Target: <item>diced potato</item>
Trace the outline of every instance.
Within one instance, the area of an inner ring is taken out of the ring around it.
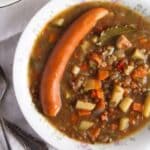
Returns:
[[[93,79],[89,79],[85,81],[84,85],[84,89],[85,91],[94,90],[95,89],[96,90],[100,89],[101,85],[101,83],[97,80]]]
[[[115,85],[113,90],[112,97],[110,101],[110,107],[117,107],[117,106],[120,102],[123,97],[124,91],[124,90],[121,86],[117,85]]]
[[[78,100],[76,104],[76,109],[87,110],[91,111],[92,110],[96,107],[96,104],[90,103],[91,102],[86,102],[79,100]]]
[[[92,40],[93,43],[97,43],[98,41],[98,36],[93,36],[91,40]]]
[[[139,50],[141,49],[136,49],[133,54],[132,57],[133,59],[137,59],[144,60],[145,59],[145,55],[142,53],[143,52]]]
[[[65,22],[64,18],[60,18],[54,21],[54,23],[55,25],[60,27],[63,26],[64,22]]]
[[[145,100],[143,112],[143,116],[146,118],[150,117],[150,93],[149,91]]]
[[[129,118],[125,117],[120,119],[119,130],[122,131],[126,130],[129,126]]]
[[[90,128],[94,125],[94,123],[89,121],[81,121],[80,126],[79,124],[79,129],[82,130],[86,130]]]
[[[72,69],[72,74],[76,76],[79,74],[80,70],[80,68],[76,65],[74,65]]]
[[[81,49],[82,49],[84,53],[86,53],[88,49],[89,49],[91,45],[89,41],[84,41],[81,45]]]
[[[134,70],[134,66],[128,66],[124,71],[126,75],[130,75],[130,73]]]
[[[125,97],[121,102],[119,105],[119,108],[125,113],[128,111],[133,101],[134,100],[129,97]]]

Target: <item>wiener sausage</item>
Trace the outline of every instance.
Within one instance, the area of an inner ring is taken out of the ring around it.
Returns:
[[[42,76],[40,90],[40,97],[44,114],[48,116],[56,116],[57,114],[60,110],[62,105],[60,91],[60,82],[62,78],[66,65],[74,51],[80,43],[81,41],[90,31],[96,24],[98,20],[102,18],[108,14],[108,10],[107,10],[103,8],[95,8],[88,11],[82,15],[74,22],[73,23],[64,34],[60,40],[57,44],[48,60]]]

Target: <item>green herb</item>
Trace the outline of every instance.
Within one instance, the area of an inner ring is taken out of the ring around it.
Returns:
[[[99,41],[100,45],[103,45],[110,40],[115,37],[122,34],[135,32],[136,30],[136,28],[132,26],[127,25],[125,26],[117,26],[109,28],[101,33]]]

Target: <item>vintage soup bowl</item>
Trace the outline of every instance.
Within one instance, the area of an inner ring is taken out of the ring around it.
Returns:
[[[32,49],[35,41],[38,35],[45,25],[49,21],[57,14],[63,10],[73,5],[86,2],[86,0],[52,0],[40,10],[37,13],[32,19],[27,26],[20,39],[17,47],[14,61],[13,72],[13,79],[14,87],[18,103],[23,114],[25,118],[34,130],[41,138],[54,147],[61,150],[65,150],[69,149],[76,150],[134,150],[132,149],[141,150],[150,150],[150,141],[149,143],[150,135],[150,126],[147,125],[142,131],[123,140],[110,144],[106,145],[100,144],[87,144],[71,139],[60,132],[56,129],[47,121],[43,115],[38,112],[34,105],[29,91],[28,78],[28,65]],[[111,2],[120,3],[140,12],[144,15],[148,17],[150,14],[150,0],[111,0]]]

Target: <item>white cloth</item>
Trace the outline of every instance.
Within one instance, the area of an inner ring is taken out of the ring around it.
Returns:
[[[21,1],[13,5],[8,7],[0,8],[0,41],[4,40],[14,35],[19,32],[22,32],[25,27],[29,21],[40,8],[50,0],[21,0]]]
[[[27,132],[33,135],[38,137],[37,135],[26,122],[18,106],[15,96],[12,83],[12,69],[13,61],[15,50],[18,40],[20,36],[18,33],[22,32],[29,21],[39,9],[49,1],[50,0],[23,0],[13,5],[8,7],[2,8],[0,8],[0,65],[2,66],[7,77],[8,78],[9,86],[6,96],[5,95],[4,100],[0,109],[0,114],[12,122],[16,124],[26,131]],[[7,134],[9,135],[10,143],[12,147],[12,150],[23,150],[19,144],[14,137],[11,136],[11,134]],[[3,138],[1,127],[0,129],[0,150],[7,150],[6,147],[4,140],[4,136]],[[50,149],[52,150],[51,146]]]

